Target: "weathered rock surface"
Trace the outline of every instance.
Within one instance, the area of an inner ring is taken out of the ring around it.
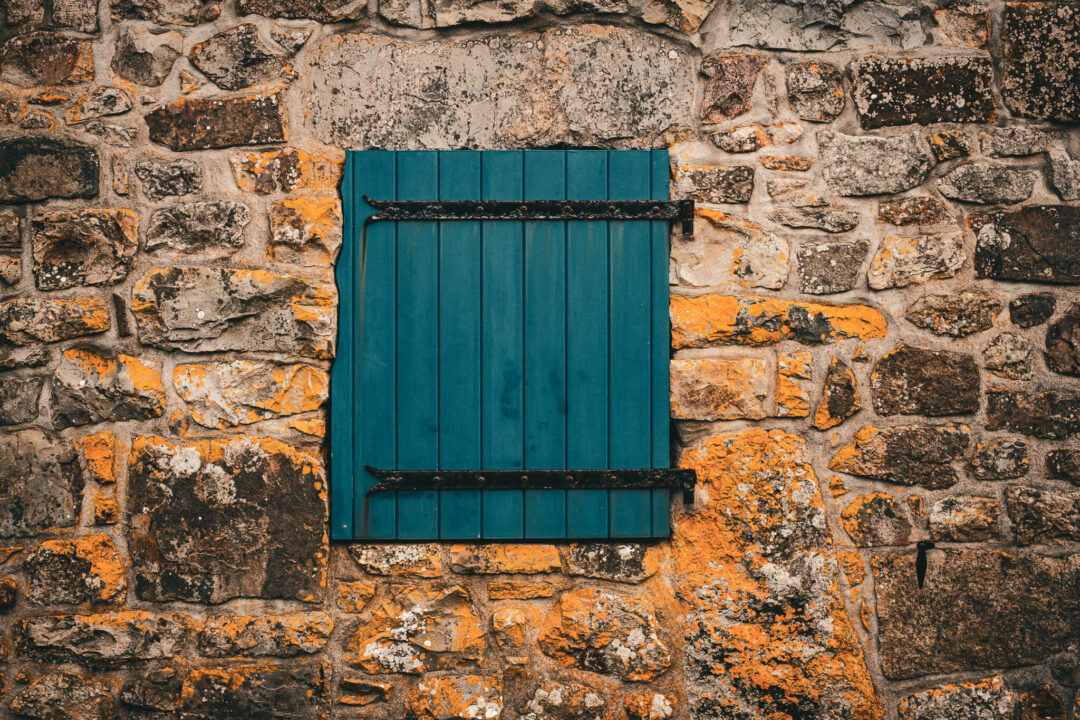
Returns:
[[[673,192],[675,196],[706,203],[745,203],[750,201],[754,185],[754,168],[746,165],[716,166],[704,165],[679,165],[675,167],[674,187]]]
[[[177,32],[153,33],[146,27],[134,25],[127,26],[117,40],[111,68],[118,76],[144,86],[157,87],[163,83],[170,73],[175,62],[183,50],[183,37]]]
[[[279,93],[220,99],[182,99],[160,107],[147,114],[145,118],[151,140],[167,146],[175,151],[196,150],[284,142],[287,138],[287,126]]]
[[[856,434],[852,443],[840,449],[829,462],[829,468],[836,471],[904,485],[920,485],[929,489],[948,488],[957,483],[961,476],[958,470],[970,441],[970,430],[965,426],[932,426],[908,425],[880,429],[872,426],[864,426]]]
[[[173,384],[178,394],[188,405],[193,420],[201,425],[222,429],[276,417],[281,417],[316,410],[328,399],[329,377],[325,371],[305,364],[287,364],[233,360],[233,362],[179,365],[173,370]]]
[[[10,708],[14,713],[39,720],[114,720],[117,716],[116,700],[108,687],[94,679],[73,672],[61,671],[42,676],[20,691],[11,701]]]
[[[817,135],[823,177],[831,190],[841,195],[850,196],[861,196],[898,193],[912,188],[922,183],[936,162],[918,133],[887,137],[851,136],[820,130]]]
[[[1080,121],[1080,87],[1071,81],[1080,65],[1080,8],[1068,3],[1008,2],[1005,8],[1002,32],[1005,48],[1002,84],[1002,96],[1007,107],[1016,115],[1068,122]]]
[[[21,263],[22,251],[22,240],[19,217],[9,213],[0,213],[0,281],[10,286],[16,285],[22,277],[22,267]]]
[[[192,63],[218,87],[228,90],[238,90],[284,77],[287,68],[279,56],[271,53],[260,40],[256,26],[250,23],[245,23],[216,34],[205,41],[194,46],[189,56]]]
[[[993,374],[1006,379],[1022,380],[1031,378],[1031,344],[1021,336],[1011,333],[1001,333],[990,342],[984,350],[984,366]]]
[[[521,720],[572,720],[576,718],[588,718],[604,711],[608,704],[602,695],[592,688],[576,683],[543,682],[536,689],[529,700],[522,709]]]
[[[777,356],[777,372],[775,392],[776,399],[775,416],[780,417],[800,418],[809,416],[813,377],[812,352],[794,352],[792,353],[782,353]]]
[[[192,622],[187,616],[175,613],[157,615],[142,611],[122,611],[93,615],[52,615],[28,618],[19,622],[16,631],[17,643],[20,650],[33,657],[62,662],[74,662],[94,666],[110,666],[134,661],[172,658],[185,647]]]
[[[796,302],[773,298],[708,294],[699,296],[671,295],[672,345],[675,349],[731,344],[756,346],[773,344],[788,338],[809,345],[827,343],[846,338],[872,339],[885,337],[887,332],[886,320],[879,310],[865,305],[830,305],[822,303]]]
[[[65,351],[53,375],[49,407],[53,425],[59,429],[107,421],[118,421],[155,418],[163,414],[165,403],[160,361],[98,351],[88,348],[72,348]]]
[[[73,300],[57,300],[45,298],[16,298],[0,303],[0,338],[7,343],[22,346],[33,345],[39,342],[55,342],[103,332],[111,327],[108,307],[103,299],[94,297]]]
[[[777,207],[772,211],[771,216],[776,222],[794,228],[807,228],[818,229],[832,233],[840,233],[853,229],[858,223],[859,217],[857,213],[834,207],[822,203],[818,204],[790,207]]]
[[[905,314],[906,319],[913,324],[939,335],[962,337],[989,329],[993,326],[994,321],[1003,309],[1003,304],[994,298],[979,292],[963,292],[946,295],[923,295],[909,306]]]
[[[673,418],[691,420],[761,419],[769,414],[766,405],[769,393],[769,364],[765,357],[673,359],[670,364],[671,414]]]
[[[772,144],[772,140],[764,127],[760,125],[741,126],[711,134],[711,141],[718,147],[726,152],[737,153],[752,152]]]
[[[229,257],[244,245],[244,230],[251,219],[251,212],[245,204],[235,201],[181,203],[157,210],[151,215],[145,238],[144,250],[175,259],[196,255],[210,259]]]
[[[990,34],[992,12],[987,5],[979,2],[959,3],[935,10],[933,16],[944,44],[948,45],[981,49],[986,49]]]
[[[624,680],[646,682],[657,679],[673,662],[667,639],[657,620],[653,606],[646,600],[627,597],[596,589],[579,589],[562,595],[544,622],[544,629],[538,638],[541,651],[562,665],[616,677]]]
[[[73,29],[86,33],[95,33],[98,29],[98,5],[92,0],[54,0],[52,7],[52,19],[55,26]]]
[[[1044,357],[1048,369],[1056,373],[1073,376],[1080,376],[1080,303],[1074,303],[1055,321],[1047,328]]]
[[[652,147],[652,138],[690,123],[691,65],[670,42],[629,29],[584,25],[499,37],[464,41],[448,40],[408,43],[372,35],[357,34],[328,38],[316,52],[312,92],[306,100],[315,134],[321,141],[340,147],[387,147],[412,148],[549,146],[560,142],[579,145],[629,139],[637,146]],[[438,75],[441,81],[433,86],[426,78]]]
[[[885,236],[871,262],[867,277],[870,288],[876,290],[905,287],[954,276],[962,267],[966,257],[963,245],[963,235],[958,230],[910,237]]]
[[[1054,137],[1051,133],[1025,125],[1016,125],[1011,127],[997,128],[989,128],[979,134],[979,145],[982,152],[993,157],[1010,157],[1025,156],[1047,151],[1050,147]]]
[[[813,166],[813,162],[811,158],[790,155],[784,156],[777,156],[763,156],[758,159],[766,169],[791,172],[804,172],[808,170]],[[793,181],[798,181],[794,178],[772,178],[769,180],[775,183],[780,180]],[[769,195],[774,195],[771,191]]]
[[[27,576],[27,603],[39,607],[57,604],[121,604],[126,597],[127,585],[124,566],[112,538],[106,535],[91,535],[68,540],[64,539],[46,540],[24,559],[23,568]]]
[[[38,288],[44,290],[55,290],[78,286],[111,285],[123,280],[134,266],[138,240],[138,227],[139,217],[134,211],[115,209],[91,209],[40,213],[34,217],[31,225],[35,280]]]
[[[110,0],[111,13],[114,20],[127,19],[146,20],[161,24],[195,25],[214,20],[221,14],[218,0],[136,0]]]
[[[1080,450],[1068,448],[1064,448],[1049,451],[1046,456],[1046,465],[1048,476],[1064,479],[1075,485],[1080,485]]]
[[[966,132],[962,129],[951,129],[933,133],[929,138],[931,150],[938,161],[942,161],[971,155],[971,145]]]
[[[319,458],[274,440],[254,438],[174,444],[160,438],[137,438],[133,441],[129,469],[127,544],[134,570],[136,596],[153,603],[172,600],[216,604],[235,597],[259,597],[315,601],[323,594],[328,550],[325,544],[325,475]]]
[[[344,153],[325,153],[311,154],[295,148],[284,148],[261,153],[249,153],[234,155],[230,160],[235,181],[241,190],[262,195],[300,190],[316,192],[337,196],[343,173]]]
[[[51,138],[44,136],[17,136],[0,140],[0,202],[11,203],[31,202],[51,198],[89,198],[98,195],[100,168],[98,152],[87,144],[73,140]]]
[[[840,575],[814,470],[803,454],[802,439],[784,431],[750,430],[706,438],[684,450],[678,466],[694,469],[705,492],[695,515],[673,515],[673,586],[686,611],[682,629],[688,674],[684,683],[690,715],[703,718],[737,718],[741,720],[784,714],[794,717],[825,717],[846,713],[871,717],[883,714],[841,599],[833,591]],[[769,608],[787,607],[781,616]]]
[[[990,388],[986,394],[986,426],[988,430],[1007,430],[1041,438],[1057,439],[1067,437],[1080,430],[1080,392],[1050,390],[1042,392],[996,388]]]
[[[869,241],[864,238],[852,240],[820,240],[804,242],[797,250],[798,272],[800,284],[800,292],[816,295],[839,293],[851,290],[855,287],[869,248]]]
[[[119,88],[108,86],[103,86],[80,98],[74,106],[68,110],[65,118],[68,124],[78,124],[97,118],[125,114],[133,108],[133,101],[127,92]]]
[[[1080,494],[1062,492],[1012,485],[1006,491],[1005,504],[1017,542],[1022,545],[1039,544],[1057,544],[1080,541]]]
[[[242,720],[246,718],[268,718],[274,720],[289,718],[311,718],[326,717],[330,708],[330,695],[331,667],[329,661],[308,660],[283,663],[232,664],[219,667],[202,667],[194,669],[185,677],[180,694],[180,717],[215,718],[219,720]]]
[[[850,3],[845,0],[815,3],[794,3],[783,0],[734,0],[729,9],[730,26],[729,45],[802,51],[840,49],[848,47],[889,47],[912,48],[923,44],[925,35],[920,23],[918,8],[910,5],[879,2]]]
[[[1022,201],[1030,197],[1033,190],[1036,174],[1030,171],[989,162],[979,162],[958,166],[937,181],[937,187],[945,197],[970,203],[989,204],[1014,203]]]
[[[946,122],[992,122],[996,117],[992,93],[993,67],[990,58],[964,56],[940,57],[890,58],[876,55],[861,58],[852,63],[853,97],[862,128],[867,129],[915,123],[923,125]]]
[[[332,357],[334,348],[336,294],[332,285],[292,275],[273,274],[265,271],[200,267],[151,268],[133,287],[131,308],[136,318],[140,342],[162,348],[199,352],[227,350],[257,350],[283,352],[322,358]]]
[[[295,28],[276,25],[272,25],[270,29],[270,35],[274,42],[278,44],[281,48],[285,49],[288,55],[295,55],[306,43],[313,33],[313,29],[309,28]]]
[[[44,378],[6,378],[0,388],[0,426],[7,426],[30,422],[38,416],[38,402],[44,382]]]
[[[411,543],[400,545],[349,545],[349,553],[363,570],[370,574],[381,576],[399,576],[432,578],[441,576],[443,571],[441,555],[439,545]]]
[[[975,413],[979,410],[980,380],[979,370],[971,355],[946,351],[935,351],[906,346],[902,346],[882,357],[871,375],[871,389],[875,411],[881,415],[925,415],[934,417]]]
[[[267,216],[270,227],[270,238],[268,244],[268,255],[272,260],[313,267],[330,268],[337,257],[342,241],[342,213],[341,202],[335,198],[304,197],[281,199],[267,206]]]
[[[900,501],[885,492],[859,496],[844,508],[840,515],[841,523],[848,535],[857,547],[869,547],[907,544],[911,533],[912,525]]]
[[[830,122],[838,117],[843,110],[845,101],[840,69],[833,64],[817,61],[803,61],[786,67],[786,86],[788,101],[799,118],[816,122]]]
[[[405,710],[407,717],[423,720],[471,720],[475,718],[493,719],[501,716],[503,709],[503,685],[501,676],[460,675],[430,678],[414,686],[405,698]]]
[[[19,537],[33,535],[51,528],[73,527],[77,522],[80,514],[84,481],[75,451],[67,441],[34,429],[15,433],[9,432],[0,437],[0,467],[6,468],[0,475],[0,537]]]
[[[701,71],[706,78],[702,102],[700,108],[700,115],[703,122],[719,122],[737,117],[750,109],[753,90],[760,72],[766,61],[765,57],[758,55],[731,55],[729,56],[709,56],[703,59]]]
[[[1006,439],[992,442],[986,445],[978,444],[976,452],[972,460],[972,473],[975,478],[981,480],[993,480],[1012,479],[1022,477],[1028,473],[1030,462],[1027,444],[1019,440]]]
[[[671,280],[680,284],[700,287],[722,285],[779,289],[785,284],[789,273],[789,243],[757,223],[714,210],[701,208],[696,211],[694,235],[674,235],[671,244]]]
[[[929,674],[993,667],[1002,668],[1033,664],[1065,648],[1080,626],[1080,565],[1076,558],[1054,558],[974,550],[943,550],[930,552],[925,588],[917,589],[914,565],[915,553],[878,556],[873,561],[883,673],[889,678],[897,679]],[[979,623],[970,623],[972,617],[980,617]],[[962,624],[964,632],[953,631]]]
[[[833,357],[826,375],[821,397],[814,413],[813,426],[819,430],[824,430],[837,426],[857,412],[862,407],[854,373],[845,363]]]
[[[1080,207],[1059,206],[1028,206],[1015,211],[972,215],[968,217],[968,224],[976,231],[978,240],[975,255],[975,268],[977,277],[1014,281],[1028,281],[1061,284],[1080,284]]]
[[[210,618],[199,631],[197,640],[200,654],[207,657],[291,657],[319,652],[326,644],[334,627],[334,622],[329,615],[323,612],[312,612],[262,616],[239,615],[221,615]]]
[[[239,0],[237,6],[238,15],[254,14],[278,18],[309,19],[325,23],[341,22],[358,19],[366,13],[367,5],[359,0]]]
[[[461,587],[451,587],[440,590],[408,586],[395,586],[389,597],[374,608],[368,621],[357,629],[345,648],[344,661],[373,674],[396,673],[416,674],[436,670],[450,669],[480,661],[484,656],[487,646],[480,618],[472,608],[469,594]]]
[[[998,502],[995,498],[977,497],[950,497],[935,502],[931,507],[928,516],[928,524],[931,538],[935,541],[954,542],[975,542],[989,540],[997,536],[999,532],[998,520],[1000,512]]]
[[[532,574],[560,572],[562,568],[558,550],[554,545],[536,544],[454,544],[449,547],[450,565],[454,572],[465,575],[484,574]]]
[[[900,701],[898,720],[925,720],[931,718],[965,718],[969,720],[1009,720],[1015,716],[1016,696],[1006,688],[1001,676],[995,676],[982,681],[952,684],[907,696]]]
[[[1023,328],[1032,327],[1046,322],[1053,314],[1056,307],[1056,298],[1050,293],[1029,293],[1017,297],[1009,302],[1010,319],[1013,324]]]
[[[170,196],[182,196],[198,192],[202,189],[203,181],[202,170],[198,164],[188,159],[165,160],[161,159],[145,159],[135,165],[134,172],[140,181],[144,192],[148,197],[155,200]]]
[[[1080,160],[1073,160],[1064,150],[1054,150],[1049,153],[1049,161],[1047,177],[1050,185],[1063,200],[1072,201],[1080,200]]]
[[[6,82],[22,87],[73,85],[91,81],[93,77],[93,50],[90,42],[47,31],[39,31],[15,37],[7,41],[0,50],[0,77]]]
[[[577,543],[570,546],[566,559],[568,568],[567,573],[572,576],[586,577],[626,583],[639,583],[655,574],[659,569],[660,554],[655,547],[639,544]]]

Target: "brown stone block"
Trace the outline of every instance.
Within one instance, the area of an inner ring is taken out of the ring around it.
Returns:
[[[23,566],[28,578],[26,598],[29,603],[38,607],[60,604],[122,604],[126,597],[127,587],[126,574],[127,568],[111,538],[106,535],[93,535],[69,540],[64,539],[46,540],[25,558]]]
[[[145,116],[150,140],[167,146],[176,151],[185,151],[282,142],[288,139],[287,125],[279,93],[221,99],[182,99],[156,109]]]
[[[946,122],[993,122],[997,116],[992,95],[993,67],[990,58],[969,56],[893,58],[869,55],[852,63],[854,99],[862,127],[867,129],[916,123],[923,125]]]
[[[40,31],[12,38],[5,43],[0,53],[0,76],[5,81],[21,87],[72,85],[91,81],[93,77],[93,53],[90,41],[72,38],[52,32]]]
[[[76,211],[44,212],[36,215],[31,224],[34,262],[34,274],[37,286],[40,290],[56,290],[79,286],[112,285],[124,279],[135,265],[135,254],[138,248],[138,232],[139,214],[129,209],[89,209]]]

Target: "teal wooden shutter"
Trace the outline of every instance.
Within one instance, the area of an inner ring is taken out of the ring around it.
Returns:
[[[408,540],[476,540],[645,538],[669,536],[669,489],[424,490],[365,494],[375,481],[364,466],[398,470],[666,468],[669,462],[669,416],[668,225],[662,222],[624,221],[471,222],[467,221],[372,223],[363,234],[363,223],[374,211],[362,196],[380,200],[668,200],[668,152],[574,150],[570,151],[349,151],[342,188],[346,240],[336,269],[341,300],[338,355],[333,368],[331,398],[331,531],[333,539]]]

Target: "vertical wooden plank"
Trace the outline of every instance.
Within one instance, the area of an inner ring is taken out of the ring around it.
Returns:
[[[347,152],[341,189],[343,205],[343,246],[334,272],[339,294],[339,327],[336,357],[331,369],[330,440],[331,469],[330,474],[330,538],[336,540],[352,539],[354,535],[354,474],[361,466],[355,453],[353,416],[355,395],[353,373],[356,366],[354,347],[358,340],[355,327],[357,294],[354,263],[360,248],[353,231],[355,214],[362,211],[357,202],[352,177],[359,153]]]
[[[651,424],[651,370],[649,361],[651,337],[650,228],[646,222],[611,222],[610,289],[610,402],[609,406],[610,438],[610,464],[612,468],[640,468],[650,466],[652,457]],[[650,157],[648,151],[624,151],[609,153],[609,184],[611,199],[650,199]],[[610,536],[615,537],[644,537],[649,536],[651,524],[651,491],[646,489],[623,489],[610,492]]]
[[[557,469],[566,467],[566,349],[565,345],[566,255],[566,222],[525,222],[525,395],[524,412],[526,469]],[[561,151],[524,151],[524,199],[565,199],[565,153]],[[529,538],[560,538],[566,535],[566,490],[527,490],[525,494],[525,535]]]
[[[438,407],[438,237],[436,224],[429,222],[399,222],[397,226],[397,420],[398,426],[397,453],[399,469],[431,470],[438,467],[439,456]],[[434,200],[438,198],[438,153],[402,150],[397,153],[397,200]],[[438,497],[435,491],[400,491],[398,495],[398,539],[433,539],[438,537]]]
[[[661,222],[651,223],[651,263],[650,274],[651,304],[651,408],[652,468],[666,468],[670,466],[670,419],[669,374],[670,352],[668,267],[669,263],[669,233],[673,227],[675,232],[681,232],[681,228]],[[669,200],[669,154],[667,150],[653,150],[651,154],[651,200]],[[656,489],[651,492],[651,536],[666,537],[670,534],[670,490]]]
[[[353,221],[354,271],[357,282],[358,305],[355,309],[355,332],[358,338],[356,365],[353,375],[357,392],[354,408],[354,427],[359,429],[358,437],[349,441],[359,447],[354,487],[356,507],[355,532],[357,537],[391,539],[395,537],[396,493],[383,493],[368,497],[365,493],[376,480],[364,470],[364,463],[380,468],[394,468],[396,463],[395,332],[396,302],[395,293],[396,231],[392,224],[379,223],[369,226],[365,242],[362,236],[363,220],[374,211],[361,197],[365,194],[374,198],[395,198],[395,153],[382,151],[366,151],[356,154],[352,180],[356,192],[353,197],[354,208],[358,210]],[[347,320],[342,316],[338,325],[344,328]]]
[[[439,469],[481,469],[481,259],[479,222],[453,221],[439,224],[439,344]],[[439,492],[440,539],[477,540],[481,533],[481,494],[479,490],[444,490]],[[439,152],[439,199],[444,200],[480,200],[481,168],[479,151],[460,151]]]
[[[567,468],[572,469],[608,468],[608,223],[600,221],[576,221],[567,223]],[[602,150],[566,151],[567,200],[608,199],[607,152]],[[573,538],[600,538],[608,535],[608,489],[567,491],[567,536]]]
[[[519,469],[524,467],[524,316],[524,278],[523,223],[489,222],[482,225],[482,406],[482,469]],[[482,493],[482,537],[494,539],[518,539],[524,537],[524,493],[520,490],[489,490]],[[523,198],[523,153],[519,151],[486,151],[482,157],[482,179],[481,198],[485,200],[519,200]]]

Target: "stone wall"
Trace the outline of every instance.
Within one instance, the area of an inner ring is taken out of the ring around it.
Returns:
[[[810,720],[1077,719],[1080,681],[1080,303],[1080,8],[1076,3],[844,0],[7,0],[0,9],[0,585],[0,717],[87,720],[245,719]],[[673,194],[699,202],[694,236],[671,239],[672,403],[678,464],[699,471],[696,503],[673,508],[673,539],[656,545],[332,545],[327,541],[326,403],[337,332],[333,264],[342,242],[339,185],[345,148],[555,147],[671,148]],[[932,541],[920,590],[915,544]]]

